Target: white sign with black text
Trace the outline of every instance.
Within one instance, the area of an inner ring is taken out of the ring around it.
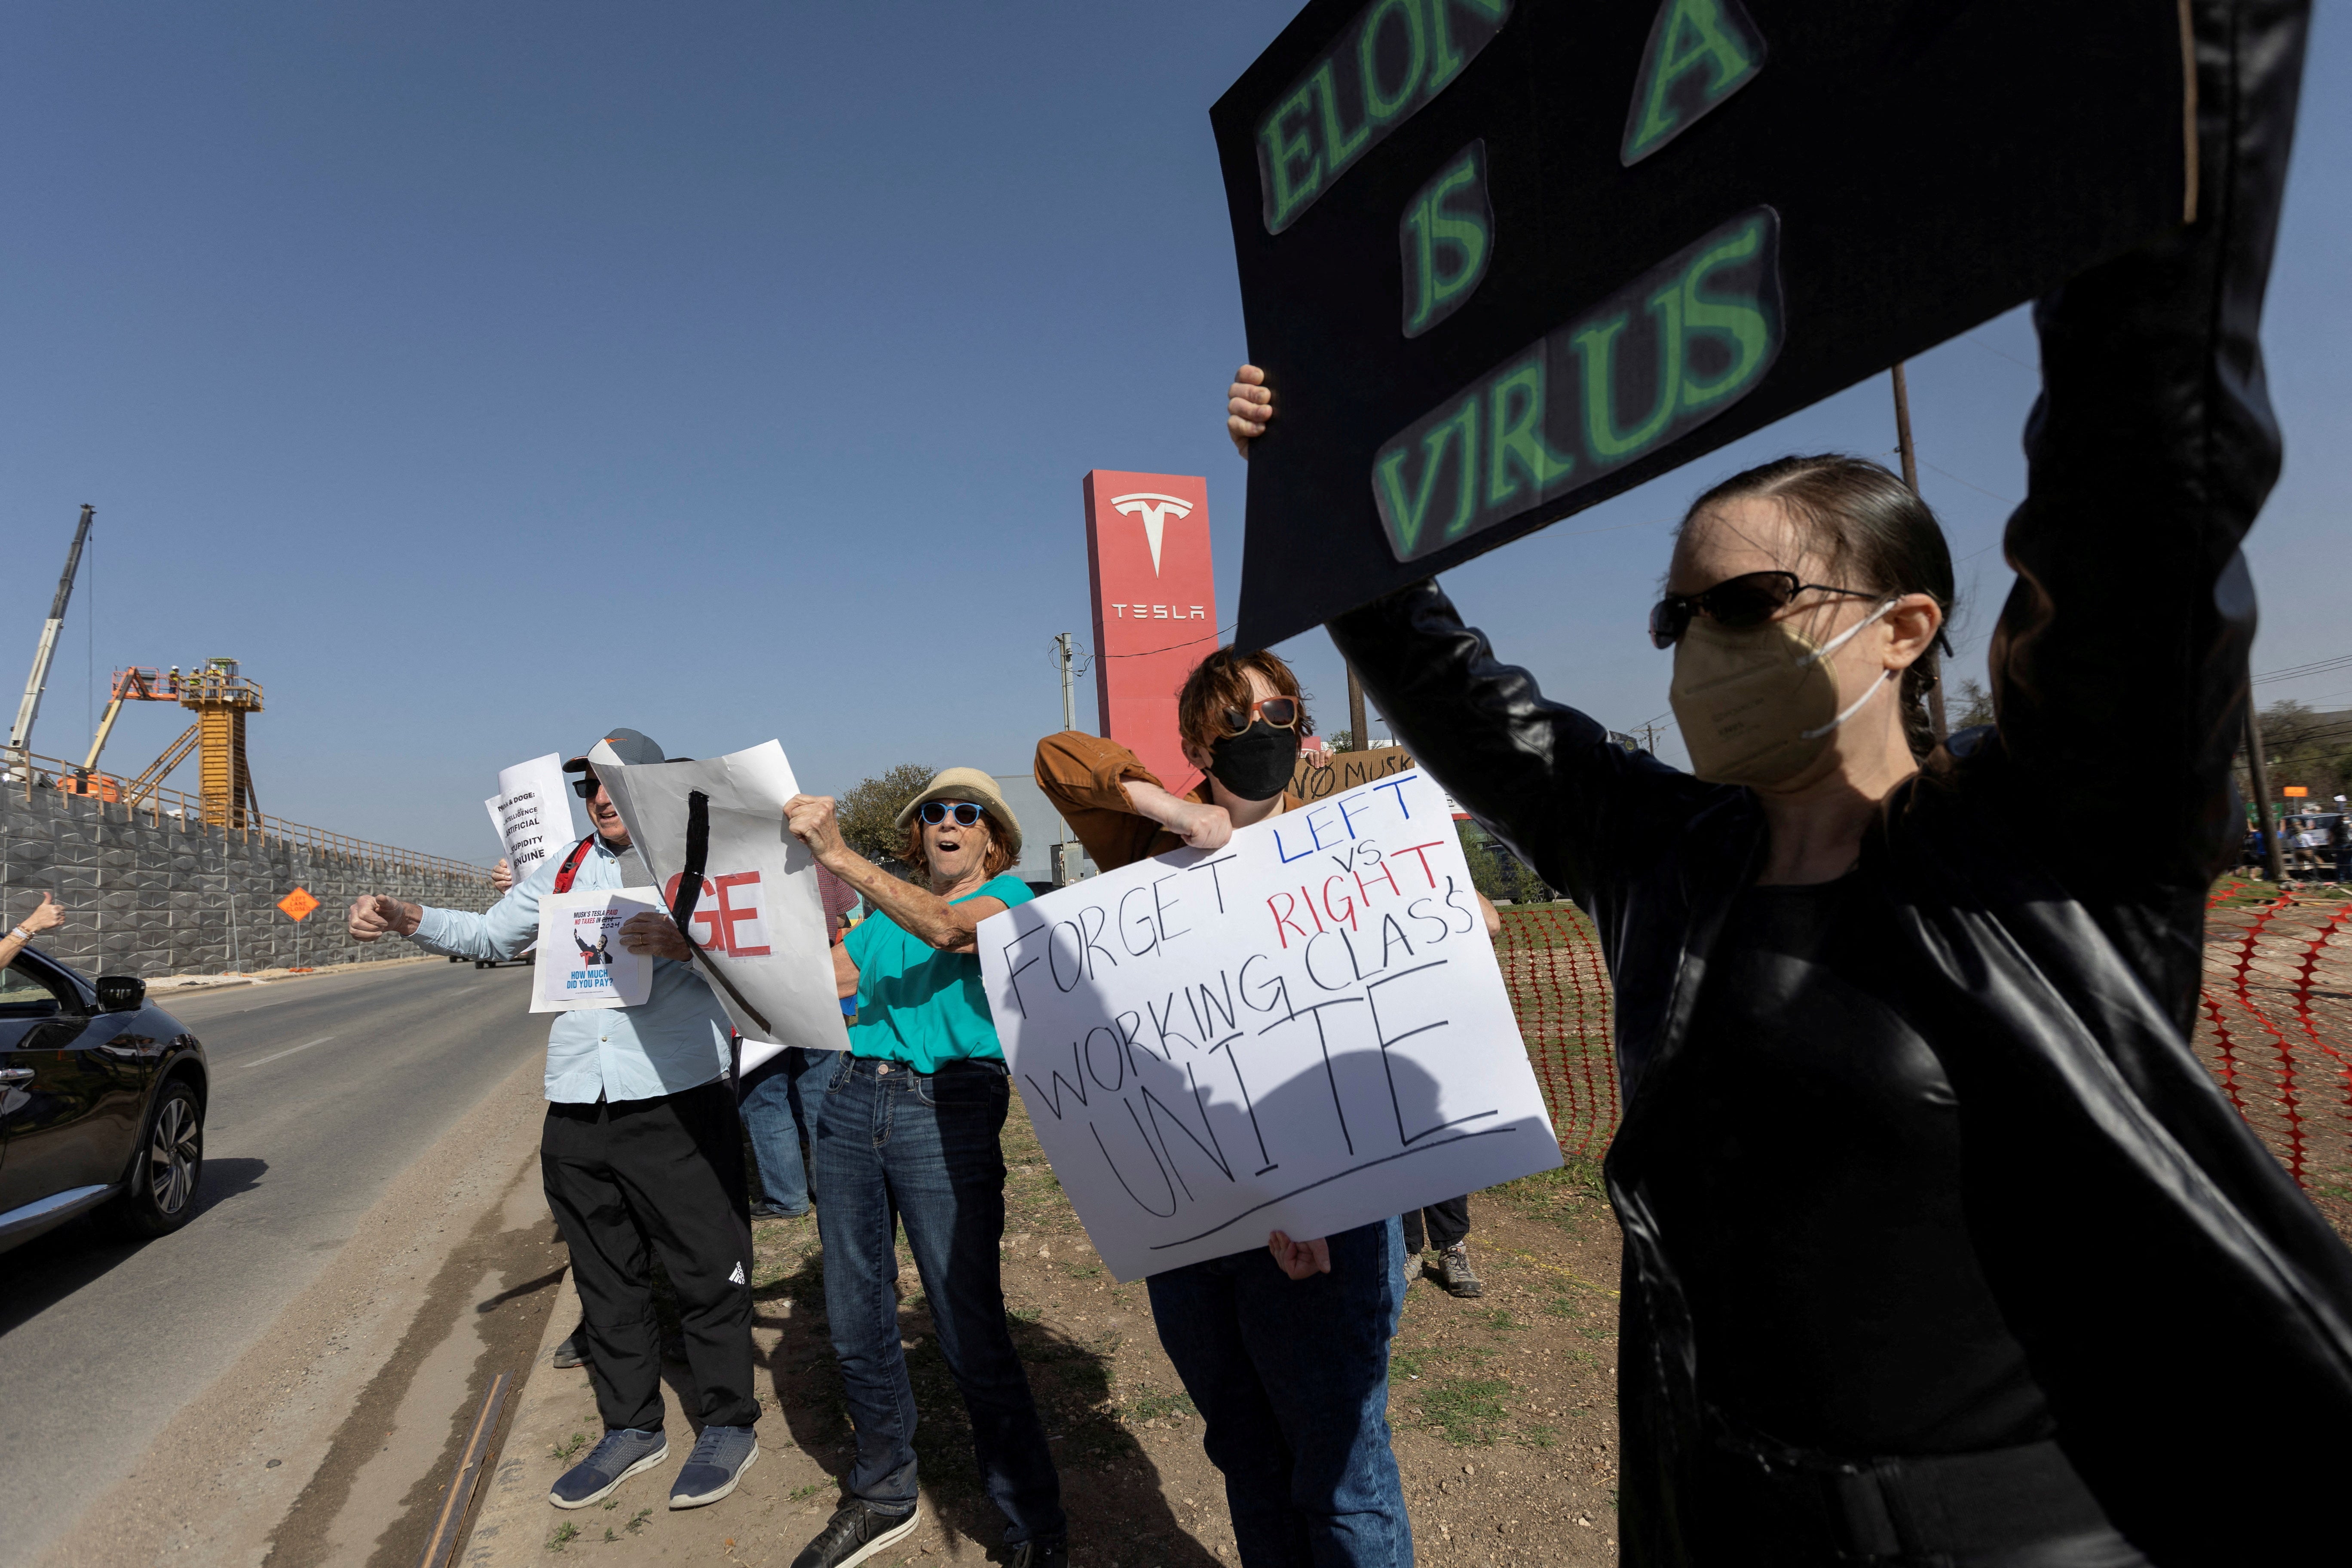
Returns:
[[[1441,791],[1424,772],[1391,775],[1237,832],[1218,852],[1179,850],[1071,886],[989,918],[978,931],[983,980],[1001,1042],[1042,1144],[1103,1259],[1120,1281],[1260,1246],[1278,1228],[1297,1239],[1318,1237],[1560,1164],[1559,1150]]]
[[[565,853],[580,836],[573,829],[568,783],[561,768],[562,755],[552,752],[499,771],[497,794],[484,802],[517,883],[522,882],[542,859]]]

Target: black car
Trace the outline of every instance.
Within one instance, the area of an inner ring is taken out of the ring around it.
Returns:
[[[192,1216],[202,1168],[203,1124],[209,1083],[207,1061],[196,1038],[171,1015],[146,1001],[144,981],[119,975],[90,979],[28,948],[0,973],[0,1253],[91,1209],[106,1208],[122,1230],[150,1237],[175,1230]]]

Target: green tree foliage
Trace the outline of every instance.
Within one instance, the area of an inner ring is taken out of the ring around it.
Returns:
[[[1489,844],[1485,834],[1469,821],[1457,821],[1454,825],[1458,840],[1469,869],[1475,889],[1491,900],[1514,898],[1502,866],[1502,859],[1508,852]]]
[[[870,859],[894,858],[904,844],[904,831],[896,825],[897,813],[925,788],[936,771],[928,765],[909,763],[897,765],[880,775],[865,779],[839,797],[837,814],[845,839],[855,851]]]
[[[2273,794],[2295,784],[2309,789],[2308,801],[2296,803],[2319,810],[2335,810],[2333,795],[2352,791],[2352,712],[2315,710],[2294,700],[2280,700],[2261,710],[2261,726]]]
[[[1352,730],[1341,728],[1334,731],[1325,737],[1325,743],[1329,752],[1335,754],[1348,752],[1355,750]]]

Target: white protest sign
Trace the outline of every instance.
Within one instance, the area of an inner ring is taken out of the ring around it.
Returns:
[[[541,899],[531,1012],[549,1012],[642,1005],[650,996],[653,958],[629,951],[619,940],[620,926],[635,914],[662,912],[655,889],[637,888],[551,893]]]
[[[541,861],[566,849],[581,837],[573,829],[567,781],[561,768],[562,755],[551,752],[499,771],[497,794],[484,802],[518,884]]]
[[[1561,1160],[1441,792],[1423,772],[1394,774],[1237,832],[1222,851],[1178,850],[1087,880],[990,917],[978,931],[982,976],[999,1037],[1041,1142],[1101,1257],[1120,1281],[1265,1245],[1271,1230],[1314,1238],[1558,1165]]]
[[[779,742],[771,742],[716,759],[634,765],[598,762],[595,769],[654,875],[665,904],[673,899],[686,862],[691,794],[708,796],[709,842],[702,885],[688,931],[725,984],[710,986],[745,1041],[740,1064],[746,1071],[789,1047],[847,1049],[814,855],[783,827],[782,804],[800,791]]]

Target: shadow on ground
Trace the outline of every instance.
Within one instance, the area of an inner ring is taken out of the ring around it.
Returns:
[[[124,1237],[103,1208],[75,1219],[7,1253],[5,1269],[0,1269],[0,1334],[8,1331],[101,1277],[146,1247],[182,1244],[187,1237],[184,1229],[164,1237],[136,1239]],[[258,1187],[268,1162],[254,1158],[205,1160],[190,1224],[219,1205]]]
[[[1081,1338],[1015,1311],[1009,1323],[1060,1469],[1075,1557],[1103,1563],[1121,1558],[1179,1568],[1215,1568],[1220,1560],[1187,1533],[1168,1504],[1159,1469],[1123,1424],[1116,1405],[1113,1367],[1119,1334]],[[852,1436],[824,1317],[822,1250],[811,1243],[789,1272],[755,1289],[755,1324],[782,1335],[764,1364],[772,1397],[796,1444],[838,1477],[845,1472],[853,1456]],[[922,1483],[946,1531],[998,1549],[1005,1522],[982,1488],[972,1455],[970,1426],[960,1394],[941,1355],[911,1264],[902,1264],[900,1328],[919,1418],[915,1445]]]

